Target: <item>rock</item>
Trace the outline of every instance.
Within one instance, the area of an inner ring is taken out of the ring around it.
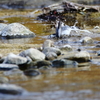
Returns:
[[[1,53],[0,55],[0,59],[3,57]]]
[[[16,65],[27,63],[27,58],[19,56],[20,55],[16,55],[12,53],[10,53],[5,59],[3,63],[6,64],[18,64]]]
[[[58,68],[66,67],[67,68],[73,68],[77,67],[78,63],[75,61],[68,60],[64,59],[59,59],[61,60],[53,60],[52,63],[53,67]]]
[[[53,65],[52,64],[50,61],[43,60],[41,61],[37,61],[36,65],[38,69],[39,68],[45,66],[49,67]]]
[[[92,44],[93,43],[93,39],[90,37],[85,37],[79,41],[82,43],[85,44]]]
[[[26,56],[30,57],[33,61],[36,60],[44,60],[45,58],[45,54],[36,49],[32,48],[28,49],[24,51],[22,51],[19,55],[23,57],[27,57]]]
[[[86,62],[90,61],[90,54],[86,51],[81,51],[74,54],[74,55],[68,58],[68,59],[77,61],[78,62]]]
[[[16,68],[18,68],[18,66],[14,64],[0,64],[0,70],[10,70]]]
[[[0,24],[0,34],[1,36],[1,32],[7,25],[8,24],[1,23]]]
[[[99,29],[100,27],[99,26],[95,26],[94,29]]]
[[[22,88],[18,86],[11,84],[0,84],[0,93],[4,94],[17,95],[22,94],[25,90]]]
[[[45,53],[46,59],[47,60],[52,60],[56,58],[57,58],[57,54],[53,52],[47,52]]]
[[[45,47],[42,52],[45,54],[48,52],[52,52],[58,55],[62,54],[61,53],[60,49],[53,47]]]
[[[69,45],[66,45],[62,46],[58,49],[68,51],[72,51],[72,47]]]
[[[47,41],[44,41],[43,45],[43,49],[47,48],[45,47],[50,47],[54,46],[54,42],[50,40],[45,40]]]
[[[99,55],[100,57],[100,50],[99,50],[96,52],[98,57]]]
[[[41,74],[38,70],[30,69],[29,70],[25,70],[24,73],[26,76],[37,76]]]
[[[17,38],[24,37],[32,37],[33,36],[34,38],[35,34],[36,33],[34,33],[27,28],[23,25],[19,23],[12,23],[8,25],[1,31],[1,36],[11,38],[15,38],[19,37]]]
[[[9,82],[8,78],[4,77],[0,77],[0,84],[3,83],[8,83]]]

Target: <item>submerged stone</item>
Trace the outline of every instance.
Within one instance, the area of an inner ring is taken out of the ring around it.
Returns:
[[[27,69],[29,70],[25,70],[24,73],[26,76],[37,76],[41,74],[39,71],[32,69]]]
[[[52,63],[53,67],[58,68],[66,67],[67,68],[73,68],[77,67],[78,63],[75,61],[68,60],[64,59],[59,59],[61,60],[56,60],[52,61]]]

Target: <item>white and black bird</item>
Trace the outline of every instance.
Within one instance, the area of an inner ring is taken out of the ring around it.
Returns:
[[[53,37],[61,38],[64,37],[68,36],[67,37],[71,35],[71,31],[73,30],[77,30],[78,28],[76,26],[77,22],[74,22],[76,23],[72,26],[65,25],[62,21],[56,21],[56,26],[55,24],[56,29],[56,33],[49,36],[52,38]]]
[[[69,26],[64,24],[64,23],[60,21],[56,23],[58,24],[55,26],[57,26],[56,29],[56,36],[57,38],[61,38],[65,36],[70,36],[70,35],[72,28]]]

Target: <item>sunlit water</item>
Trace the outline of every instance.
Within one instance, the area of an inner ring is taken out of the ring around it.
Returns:
[[[89,64],[83,67],[67,69],[68,68],[58,68],[60,69],[52,68],[47,70],[43,70],[41,69],[40,71],[42,74],[38,76],[34,77],[31,77],[24,75],[23,71],[22,71],[19,69],[17,69],[9,71],[2,71],[1,70],[0,75],[3,76],[7,77],[10,81],[11,84],[15,84],[20,86],[24,88],[26,91],[21,95],[16,96],[10,95],[6,95],[0,94],[0,99],[2,100],[6,99],[4,100],[100,100],[100,65],[89,63]],[[36,20],[36,19],[25,16],[20,16],[14,17],[16,16],[10,17],[5,16],[3,19],[7,21],[6,23],[18,22],[26,26],[27,27],[37,35],[35,38],[30,38],[12,39],[0,39],[0,43],[17,44],[15,43],[26,44],[42,44],[47,38],[47,36],[55,32],[55,28],[51,27],[51,25],[52,24],[39,21]],[[75,50],[80,47],[83,49],[81,50],[85,50],[89,51],[95,58],[95,54],[90,52],[92,51],[94,50],[95,51],[100,49],[98,48],[94,48],[92,47],[98,45],[95,43],[92,45],[82,45],[78,43],[77,44],[77,39],[79,39],[79,37],[76,38],[74,37],[71,38],[67,39],[68,42]],[[100,41],[100,39],[97,37],[100,35],[94,37],[95,42],[96,41]],[[91,25],[89,25],[92,26],[93,29],[92,23]]]

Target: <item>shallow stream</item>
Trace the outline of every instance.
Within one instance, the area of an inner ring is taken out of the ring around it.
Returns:
[[[24,89],[28,91],[26,92],[22,95],[15,96],[11,95],[6,95],[0,94],[0,100],[100,100],[100,58],[99,56],[97,57],[95,52],[100,49],[100,47],[95,47],[100,44],[100,32],[89,36],[93,37],[94,43],[90,45],[83,45],[79,43],[78,42],[78,41],[80,37],[71,37],[67,39],[68,43],[66,43],[72,46],[74,50],[78,49],[80,47],[84,50],[88,51],[91,55],[91,56],[94,60],[94,62],[89,62],[91,63],[86,64],[86,66],[77,68],[53,68],[46,70],[41,69],[40,71],[42,74],[40,75],[31,77],[24,75],[22,70],[18,69],[16,69],[8,71],[0,71],[0,75],[3,76],[7,77],[9,79],[9,83],[18,85],[24,88]],[[47,36],[55,32],[55,28],[53,27],[54,25],[50,23],[39,21],[41,20],[36,20],[35,18],[27,16],[29,15],[27,14],[33,10],[20,11],[14,10],[2,10],[1,13],[1,18],[0,20],[4,20],[6,24],[7,23],[10,23],[17,22],[22,24],[29,28],[29,29],[35,33],[36,33],[36,37],[35,38],[31,38],[11,39],[0,39],[0,44],[5,44],[17,45],[19,44],[24,46],[25,44],[27,45],[31,45],[30,47],[35,44],[43,44],[43,43],[47,38]],[[85,26],[85,29],[92,30],[96,25],[100,26],[100,15],[97,16],[89,19],[89,18],[84,20],[84,22],[82,18],[80,18],[78,26]],[[14,49],[13,47],[8,47],[9,51],[13,48]],[[73,24],[73,21],[72,23],[68,22],[68,24]],[[1,52],[3,48],[0,48]],[[21,47],[17,48],[20,49],[20,48]],[[96,19],[97,17],[97,21]]]

